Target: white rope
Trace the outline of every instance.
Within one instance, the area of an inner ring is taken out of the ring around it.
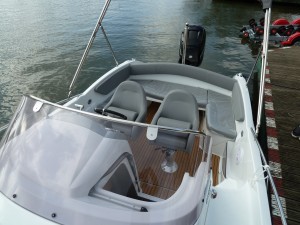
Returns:
[[[268,165],[263,165],[262,167],[263,169],[262,174],[259,170],[259,167],[254,174],[252,181],[251,182],[253,186],[255,182],[261,180],[265,180],[269,178],[269,177],[267,174],[265,177],[264,173],[268,171],[266,170],[269,169],[270,171],[270,166]]]

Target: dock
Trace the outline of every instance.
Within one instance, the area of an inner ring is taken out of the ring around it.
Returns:
[[[292,137],[291,132],[300,122],[300,47],[296,46],[288,48],[280,48],[269,51],[268,56],[268,66],[265,87],[265,105],[266,127],[268,155],[268,160],[272,173],[285,213],[288,225],[300,225],[300,140]],[[273,193],[271,191],[272,219],[273,225],[282,225],[278,208],[276,205]]]

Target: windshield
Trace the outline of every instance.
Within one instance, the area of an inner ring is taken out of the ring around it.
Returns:
[[[207,153],[200,148],[201,137],[199,133],[174,131],[170,129],[160,128],[148,124],[126,123],[122,121],[97,115],[90,114],[44,102],[30,97],[24,97],[1,142],[0,161],[0,191],[7,196],[12,196],[16,190],[23,192],[27,200],[18,199],[18,204],[40,214],[44,215],[52,204],[67,210],[70,205],[80,211],[82,202],[94,202],[106,200],[104,204],[115,205],[115,201],[109,201],[112,197],[124,202],[118,206],[128,204],[132,201],[149,202],[159,202],[170,198],[179,188],[185,176],[194,177],[201,163],[207,160]],[[193,136],[193,148],[190,152],[180,148],[182,139]],[[36,203],[41,201],[44,203],[48,201],[50,205],[41,207]],[[58,197],[65,200],[63,204],[57,201]],[[76,203],[70,203],[76,199]]]

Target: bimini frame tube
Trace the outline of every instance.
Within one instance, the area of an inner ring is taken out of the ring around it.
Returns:
[[[109,48],[110,48],[112,55],[117,66],[119,64],[117,60],[114,52],[107,36],[104,28],[102,24],[101,26],[100,26],[105,39],[107,43]]]
[[[263,105],[264,87],[265,83],[265,79],[267,60],[268,47],[269,37],[269,32],[270,22],[271,10],[272,0],[262,0],[263,8],[265,12],[264,34],[263,42],[262,55],[261,53],[262,63],[261,70],[260,89],[259,93],[258,110],[257,115],[256,132],[255,130],[256,135],[258,135],[260,126],[261,124],[261,117]]]
[[[98,21],[95,27],[88,43],[79,64],[69,88],[68,99],[71,95],[72,89],[76,81],[81,70],[83,64],[87,56],[95,38],[98,31],[101,25],[106,13],[108,8],[111,1],[112,0],[106,0],[105,4],[100,15],[98,19]]]
[[[255,63],[254,64],[248,77],[246,82],[248,86],[248,84],[251,78],[254,73],[254,70],[260,57],[260,55],[262,50],[262,46],[261,46],[258,52]]]
[[[281,220],[283,225],[287,225],[287,224],[283,208],[280,201],[279,196],[276,189],[275,183],[274,183],[270,169],[267,165],[268,165],[263,153],[263,152],[256,138],[259,132],[263,103],[264,90],[267,59],[268,48],[269,36],[269,28],[270,24],[271,10],[272,0],[262,0],[263,8],[265,12],[264,36],[263,43],[262,56],[261,54],[262,60],[261,77],[260,88],[257,119],[256,129],[255,134],[253,130],[252,131],[259,148],[262,160],[267,172],[269,181],[270,181],[276,201],[277,204],[280,212]]]

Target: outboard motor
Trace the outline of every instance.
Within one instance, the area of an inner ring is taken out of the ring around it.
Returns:
[[[181,35],[179,53],[179,63],[187,64],[188,65],[197,66],[197,67],[201,65],[203,59],[205,46],[206,36],[206,32],[204,28],[202,26],[198,25],[192,25],[186,24],[186,26],[184,30]]]

